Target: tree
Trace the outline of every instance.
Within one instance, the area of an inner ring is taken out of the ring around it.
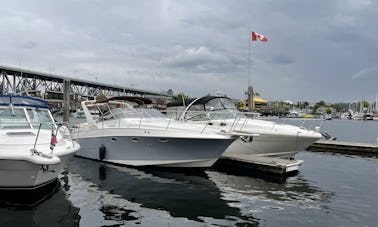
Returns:
[[[178,93],[176,96],[177,101],[182,101],[186,98],[188,97],[184,95],[186,94],[182,93]]]
[[[325,102],[323,101],[319,101],[321,102],[317,102],[314,106],[313,111],[313,113],[317,112],[315,111],[321,107],[325,107]]]
[[[336,103],[332,105],[331,105],[334,109],[335,107],[336,112],[338,112],[342,111],[342,105],[340,103]]]
[[[96,97],[96,100],[103,100],[107,98],[101,91]]]

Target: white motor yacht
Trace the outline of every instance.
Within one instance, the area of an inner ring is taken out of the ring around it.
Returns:
[[[49,110],[48,103],[40,99],[25,96],[9,95],[0,95],[0,189],[9,189],[13,190],[22,189],[34,189],[47,184],[56,180],[62,169],[64,162],[76,152],[81,147],[76,142],[72,141],[68,129],[64,126],[58,128]]]
[[[230,152],[242,154],[252,154],[261,156],[283,158],[293,158],[297,152],[303,150],[316,141],[323,137],[319,131],[311,130],[287,124],[281,124],[269,121],[247,117],[247,115],[237,110],[231,99],[224,96],[205,96],[200,98],[189,100],[185,102],[176,102],[168,103],[167,114],[176,116],[178,120],[196,122],[207,122],[212,127],[221,127],[228,132],[230,129],[244,133],[257,134],[258,136],[254,137],[246,136],[242,136],[227,148],[225,152]]]
[[[210,167],[222,154],[227,147],[238,137],[219,129],[208,129],[206,124],[197,124],[169,119],[156,109],[138,108],[134,107],[131,103],[143,102],[146,103],[147,99],[131,97],[116,97],[101,101],[85,101],[81,103],[87,122],[76,125],[74,130],[73,137],[78,138],[82,148],[76,155],[86,158],[112,163],[133,166],[187,167]],[[95,107],[96,107],[101,116],[94,118],[89,109]]]

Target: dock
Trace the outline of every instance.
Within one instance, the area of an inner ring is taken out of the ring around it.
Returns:
[[[366,155],[371,155],[378,156],[378,143],[374,144],[370,143],[363,143],[351,142],[331,140],[319,140],[313,144],[308,147],[307,150],[311,151],[324,152],[334,152],[347,154]]]
[[[297,173],[299,169],[299,166],[304,162],[301,160],[292,160],[276,158],[259,156],[253,155],[237,154],[231,153],[224,153],[220,159],[216,163],[215,167],[221,168],[225,170],[235,171],[236,169],[241,172],[246,171],[257,174],[271,174],[285,176],[289,175],[293,175]]]

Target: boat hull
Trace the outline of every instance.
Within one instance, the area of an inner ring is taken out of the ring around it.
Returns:
[[[4,160],[0,160],[0,188],[3,190],[7,189],[12,190],[34,189],[42,186],[52,182],[56,180],[62,169],[62,162],[54,164],[45,165],[37,164],[27,161],[21,160],[6,160],[2,159]]]
[[[235,139],[233,138],[226,139],[212,138],[183,138],[161,137],[114,136],[103,137],[80,138],[81,149],[75,154],[76,156],[113,163],[132,166],[150,166],[173,167],[211,167],[221,155],[224,151]],[[104,151],[103,157],[99,154]]]
[[[225,152],[229,153],[248,154],[270,157],[276,157],[286,159],[293,158],[298,151],[302,151],[319,139],[318,137],[308,137],[292,135],[276,134],[260,134],[259,136],[253,137],[253,139],[242,137],[237,140],[228,147]]]

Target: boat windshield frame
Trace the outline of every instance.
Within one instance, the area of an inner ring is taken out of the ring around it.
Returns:
[[[124,119],[141,118],[145,119],[152,118],[162,118],[160,119],[166,118],[166,116],[158,110],[149,108],[138,108],[140,107],[134,108],[117,107],[115,108],[109,108],[107,111],[103,112],[102,116],[99,119],[99,121],[103,121],[115,119],[119,120],[120,119]]]
[[[229,98],[225,97],[213,97],[204,103],[199,101],[198,103],[194,102],[186,112],[185,117],[186,120],[198,121],[219,120],[231,119],[240,118],[246,118],[246,116],[238,110]]]

